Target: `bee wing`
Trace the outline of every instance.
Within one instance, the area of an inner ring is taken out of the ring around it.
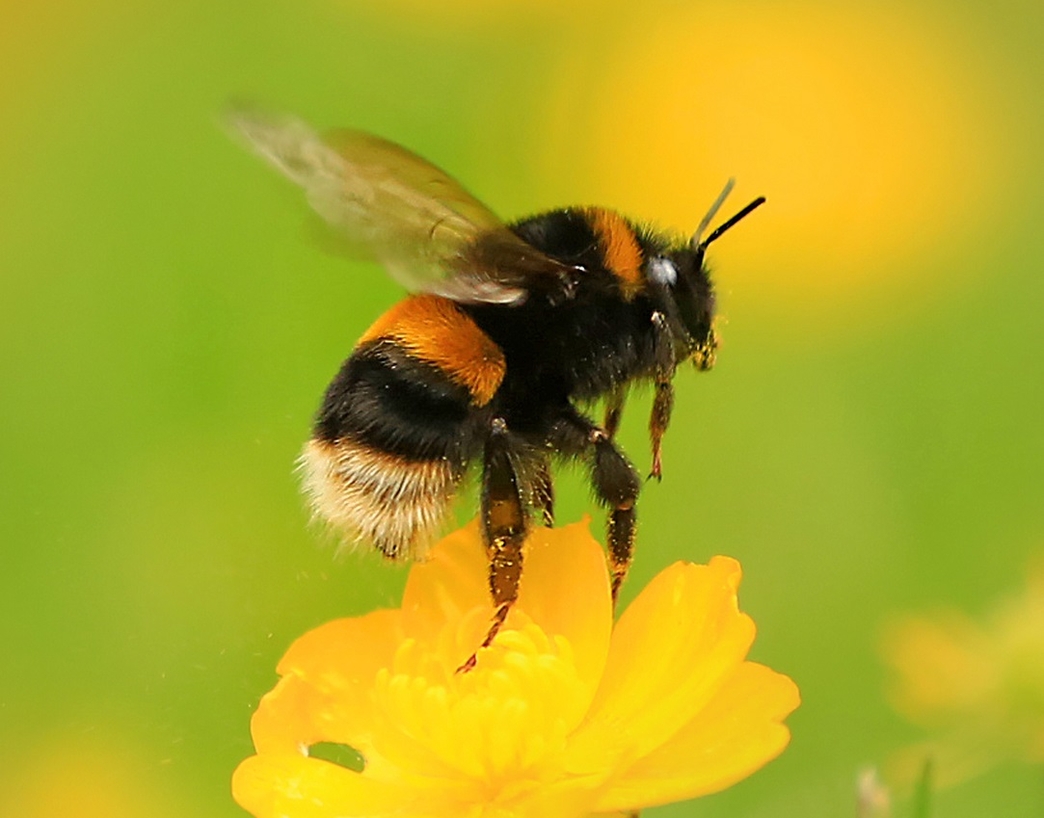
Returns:
[[[545,279],[551,288],[572,269],[545,256],[511,232],[490,210],[473,197],[447,174],[410,151],[378,137],[358,131],[341,130],[324,137],[300,119],[237,110],[227,117],[232,129],[252,150],[303,189],[312,208],[350,247],[379,262],[391,276],[412,291],[433,293],[461,302],[518,303],[524,300],[533,280]]]

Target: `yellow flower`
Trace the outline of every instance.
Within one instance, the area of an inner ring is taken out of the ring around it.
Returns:
[[[784,750],[790,736],[782,720],[799,705],[798,691],[792,680],[745,658],[755,635],[755,623],[736,606],[741,567],[733,560],[717,556],[707,566],[679,562],[665,570],[637,597],[614,627],[604,553],[582,524],[534,531],[528,542],[520,597],[491,647],[480,650],[471,672],[456,671],[482,641],[493,613],[486,584],[487,561],[475,524],[446,537],[409,575],[402,607],[330,622],[297,639],[277,668],[282,680],[262,700],[251,724],[257,754],[240,764],[232,781],[235,800],[258,818],[329,818],[403,816],[411,818],[477,818],[481,816],[552,818],[631,810],[719,791],[750,774]],[[321,743],[353,747],[365,761],[361,771],[309,755],[309,748]]]
[[[949,785],[971,777],[1007,757],[1018,757],[1035,764],[1044,761],[1044,564],[1032,573],[1025,592],[1000,604],[980,622],[958,611],[943,611],[932,616],[908,617],[892,626],[884,642],[885,659],[896,671],[891,697],[897,709],[914,722],[941,732],[941,737],[932,744],[907,754],[911,769],[922,763],[926,752],[935,757],[941,785]]]

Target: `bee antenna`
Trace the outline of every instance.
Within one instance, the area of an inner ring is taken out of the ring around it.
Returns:
[[[691,239],[691,245],[694,250],[700,248],[702,235],[730,193],[735,184],[735,178],[729,178],[721,192],[711,206],[697,227]]]
[[[695,245],[695,249],[699,252],[705,250],[707,246],[718,238],[729,229],[767,201],[765,196],[759,196],[717,228],[703,241]]]

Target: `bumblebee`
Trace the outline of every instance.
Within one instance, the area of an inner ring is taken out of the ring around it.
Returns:
[[[489,644],[517,596],[523,561],[522,545],[533,518],[553,524],[552,461],[572,458],[588,468],[595,496],[608,512],[608,552],[614,599],[632,558],[641,476],[613,440],[629,386],[651,381],[655,390],[649,426],[652,452],[651,477],[661,477],[661,442],[671,417],[675,368],[687,361],[704,371],[714,366],[718,340],[714,327],[715,297],[704,259],[708,246],[766,200],[760,196],[705,236],[705,232],[731,189],[731,179],[689,240],[679,240],[640,226],[607,208],[562,208],[506,225],[444,172],[398,145],[364,132],[344,130],[322,136],[301,120],[238,110],[230,115],[231,129],[246,145],[304,190],[308,203],[342,241],[376,261],[411,292],[367,329],[327,389],[301,460],[305,490],[318,517],[394,559],[422,556],[449,513],[469,466],[480,465],[481,526],[489,557],[489,585],[496,613],[485,644]],[[607,408],[602,426],[581,410],[601,399]]]

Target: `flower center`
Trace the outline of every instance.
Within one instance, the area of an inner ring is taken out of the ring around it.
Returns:
[[[568,736],[583,716],[591,696],[577,674],[571,644],[561,636],[551,637],[519,611],[511,617],[491,646],[479,651],[476,667],[465,673],[455,672],[460,660],[449,652],[409,638],[399,647],[392,666],[379,672],[373,693],[377,720],[372,745],[383,761],[443,789],[461,787],[473,794],[478,788],[486,798],[513,797],[561,774],[560,761]],[[474,633],[474,625],[467,616],[458,626],[460,631]],[[439,638],[437,644],[452,644],[456,639]],[[476,616],[488,617],[488,611],[475,611]]]

